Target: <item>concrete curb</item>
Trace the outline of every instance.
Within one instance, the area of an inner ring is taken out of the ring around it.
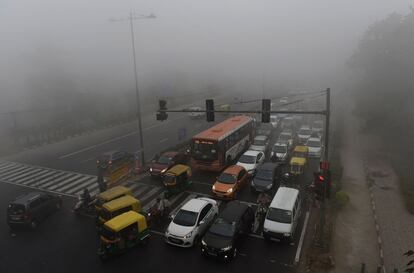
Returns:
[[[382,240],[381,235],[381,231],[376,211],[376,206],[375,202],[373,189],[374,185],[368,183],[368,189],[370,193],[371,209],[372,207],[373,216],[376,230],[377,238],[377,242],[379,249],[380,265],[379,265],[382,269],[382,273],[386,273],[386,270],[384,262],[384,254]],[[367,181],[369,180],[373,181],[374,180],[370,175],[366,164],[364,161],[364,170],[366,175]]]

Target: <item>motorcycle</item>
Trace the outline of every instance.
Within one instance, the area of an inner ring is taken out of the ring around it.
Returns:
[[[254,220],[253,228],[253,232],[257,234],[259,233],[263,225],[267,211],[267,207],[265,204],[261,203],[259,203],[255,213]]]
[[[160,223],[165,217],[165,216],[169,214],[169,208],[168,204],[164,204],[164,207],[161,211],[159,208],[159,204],[157,203],[153,204],[146,214],[147,216],[147,220],[148,226],[152,226],[155,223]],[[165,202],[167,201],[162,201]]]
[[[81,195],[78,195],[78,201],[75,205],[73,209],[73,212],[77,215],[82,215],[95,216],[96,214],[96,213],[94,205],[94,201],[92,201],[86,204],[86,203],[84,199]]]

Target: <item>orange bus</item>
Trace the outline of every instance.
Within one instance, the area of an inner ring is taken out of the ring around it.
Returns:
[[[254,118],[247,116],[234,116],[200,133],[192,138],[191,149],[191,163],[193,168],[198,170],[215,171],[221,171],[235,160],[246,150],[247,150],[254,137]]]

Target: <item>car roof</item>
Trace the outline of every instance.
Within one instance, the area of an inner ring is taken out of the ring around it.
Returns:
[[[287,146],[288,144],[288,142],[287,141],[283,141],[279,140],[272,146]]]
[[[308,147],[304,145],[299,145],[294,148],[294,152],[308,152]]]
[[[243,169],[245,169],[241,166],[237,165],[232,165],[228,167],[222,172],[224,173],[233,174],[231,175],[236,175]]]
[[[137,203],[140,207],[140,201],[137,199],[129,195],[125,195],[125,196],[120,197],[111,201],[104,203],[103,206],[106,210],[111,211],[116,210],[120,208],[126,207],[135,203]]]
[[[266,140],[269,138],[267,136],[263,135],[258,135],[253,139],[258,140]]]
[[[178,153],[179,152],[173,151],[169,151],[162,153],[162,155],[160,156],[172,157],[176,156]]]
[[[260,153],[261,153],[263,152],[251,150],[247,150],[243,155],[256,156]]]
[[[294,188],[284,187],[279,187],[279,188],[274,197],[270,205],[270,207],[275,208],[286,210],[292,210],[294,206],[296,200],[299,194],[299,190]]]
[[[271,162],[266,162],[258,166],[258,171],[259,169],[262,170],[274,170],[278,165],[278,164]]]
[[[32,200],[36,199],[41,196],[46,194],[40,192],[32,192],[16,197],[16,199],[12,201],[12,203],[17,204],[27,204],[27,203],[32,201]]]
[[[220,213],[219,218],[221,218],[229,222],[235,222],[239,220],[244,213],[249,207],[247,204],[242,203],[238,201],[232,201],[227,204],[227,205],[225,209]]]
[[[180,209],[186,210],[188,211],[197,212],[197,213],[201,211],[201,210],[208,202],[205,200],[197,198],[193,198],[186,202]]]

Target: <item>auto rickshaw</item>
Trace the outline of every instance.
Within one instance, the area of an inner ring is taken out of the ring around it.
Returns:
[[[298,145],[300,146],[296,146],[293,152],[292,157],[290,161],[290,173],[294,175],[299,175],[303,173],[307,163],[308,151],[308,147],[306,146]]]
[[[97,195],[95,203],[95,208],[98,214],[102,208],[103,204],[111,201],[120,197],[127,195],[133,196],[132,192],[129,188],[122,186],[115,186]]]
[[[104,204],[103,205],[98,217],[97,222],[97,227],[100,228],[104,223],[117,216],[125,212],[130,211],[141,212],[141,204],[140,200],[128,195],[120,197]]]
[[[165,193],[165,197],[167,198],[172,195],[176,193],[184,191],[192,182],[191,181],[192,172],[190,167],[186,165],[178,164],[173,167],[167,171],[163,180],[166,191]]]
[[[123,253],[139,244],[145,244],[150,235],[147,225],[146,218],[142,215],[133,211],[128,211],[104,223],[100,236],[100,246],[98,250],[98,254],[101,259],[105,260],[112,256],[118,255]]]

